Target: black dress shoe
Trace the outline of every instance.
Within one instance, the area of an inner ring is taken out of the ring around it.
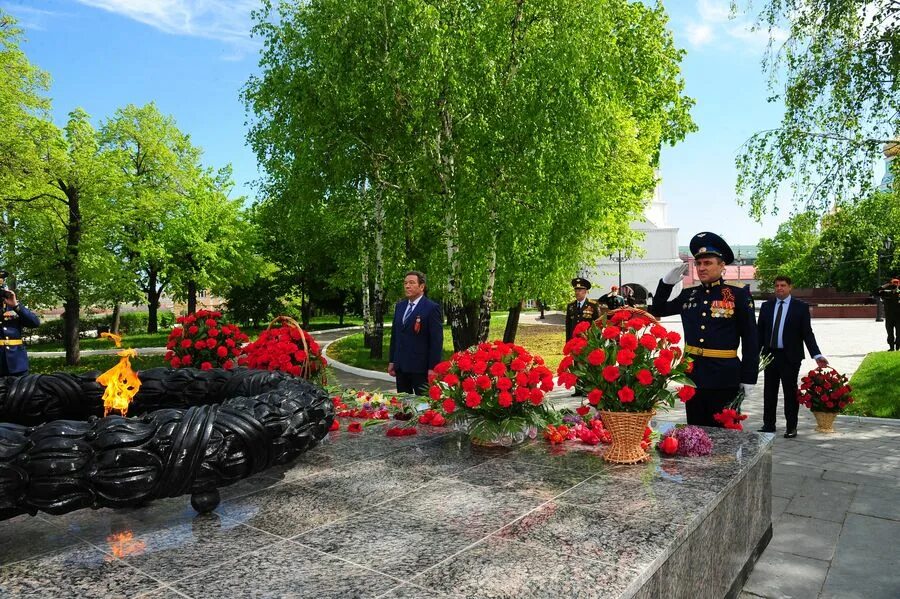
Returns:
[[[774,433],[776,432],[775,428],[771,428],[763,427],[759,429],[758,428],[758,432],[769,433]]]
[[[784,438],[793,438],[797,437],[797,431],[795,430],[789,430],[784,434]]]

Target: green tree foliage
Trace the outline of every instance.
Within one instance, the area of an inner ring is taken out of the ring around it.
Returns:
[[[852,205],[844,206],[821,218],[816,211],[807,211],[796,215],[781,225],[773,239],[761,239],[756,266],[762,290],[771,290],[774,277],[779,274],[790,276],[798,287],[834,286],[838,291],[857,292],[870,291],[900,270],[900,252],[896,246],[900,236],[900,201],[895,193],[876,192]],[[884,250],[884,241],[889,237],[895,242],[890,252]],[[882,280],[878,282],[879,260],[881,267]]]
[[[660,144],[676,142],[692,129],[675,50],[662,8],[623,0],[584,3],[575,0],[475,4],[466,0],[266,2],[255,17],[264,48],[259,77],[250,78],[243,96],[253,117],[249,139],[267,175],[264,181],[271,212],[285,220],[282,226],[311,232],[307,244],[319,252],[336,245],[349,252],[356,250],[352,281],[371,281],[375,349],[387,299],[383,282],[398,296],[401,273],[412,266],[429,273],[429,289],[447,308],[456,348],[464,347],[488,333],[482,317],[496,301],[513,307],[526,297],[550,296],[599,251],[628,243],[630,222],[640,214],[653,184]],[[319,257],[308,252],[272,252],[293,258],[299,271],[314,271]],[[308,242],[332,233],[332,245],[313,245]]]
[[[819,258],[817,246],[819,238],[819,214],[813,211],[807,211],[795,215],[780,225],[774,237],[761,239],[758,246],[758,253],[755,265],[757,277],[760,281],[760,290],[771,291],[774,285],[774,278],[779,275],[791,277],[795,286],[803,288],[813,287],[823,283],[821,265],[817,263]]]
[[[766,0],[760,13],[759,26],[771,32],[770,50],[764,65],[771,76],[772,101],[783,101],[786,109],[779,127],[757,133],[749,139],[738,158],[738,192],[755,217],[777,209],[778,192],[785,185],[791,185],[795,204],[822,212],[835,203],[866,196],[872,191],[874,165],[880,158],[883,144],[894,138],[900,127],[897,110],[900,105],[900,4],[894,0]],[[778,38],[786,31],[786,42]]]

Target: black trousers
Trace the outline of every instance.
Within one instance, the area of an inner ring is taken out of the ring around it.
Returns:
[[[889,350],[896,350],[900,349],[900,315],[891,315],[885,314],[885,325],[887,333],[887,342],[889,346]]]
[[[692,425],[716,427],[722,427],[722,425],[714,420],[713,416],[727,407],[736,397],[740,389],[739,386],[720,388],[697,388],[695,394],[685,405],[687,416],[687,423]]]
[[[798,378],[801,363],[788,360],[783,350],[772,349],[773,360],[764,371],[764,406],[763,423],[765,428],[775,430],[778,400],[779,386],[781,387],[784,397],[784,412],[787,430],[792,431],[797,429],[799,405],[797,400]]]
[[[427,373],[411,373],[396,371],[396,381],[398,393],[413,393],[420,396],[425,395],[428,387],[427,380]]]

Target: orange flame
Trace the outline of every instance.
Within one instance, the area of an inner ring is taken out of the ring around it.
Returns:
[[[117,558],[121,558],[142,553],[146,546],[146,542],[134,539],[134,535],[132,531],[125,531],[109,535],[106,539],[109,545],[112,555]]]
[[[127,349],[118,353],[120,360],[116,365],[99,376],[96,381],[106,387],[103,397],[104,407],[104,416],[108,415],[111,411],[116,410],[124,417],[127,413],[129,405],[141,386],[141,382],[136,373],[131,367],[130,358],[136,355],[135,349]]]

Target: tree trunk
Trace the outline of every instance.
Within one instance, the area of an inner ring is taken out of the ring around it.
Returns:
[[[491,237],[491,243],[485,287],[481,300],[478,318],[478,327],[477,338],[479,343],[487,342],[490,332],[491,314],[493,306],[494,287],[496,278],[497,256],[497,235]],[[491,215],[491,220],[494,231],[499,231],[496,209],[492,208]]]
[[[119,332],[121,317],[121,303],[117,301],[114,305],[113,312],[111,317],[111,321],[110,330],[113,334],[118,334]]]
[[[64,307],[64,330],[63,338],[67,365],[77,365],[80,359],[79,325],[80,305],[79,270],[80,252],[80,240],[82,235],[79,193],[78,188],[60,183],[60,187],[66,196],[68,205],[67,240],[66,254],[63,261],[64,279],[63,303]]]
[[[540,312],[539,319],[541,320],[545,319],[545,305],[542,300],[538,300],[538,305]]]
[[[364,214],[363,219],[363,239],[364,247],[362,259],[362,275],[361,279],[362,291],[362,314],[364,338],[364,347],[371,349],[372,345],[373,327],[371,316],[371,300],[369,284],[370,253],[365,245],[368,241],[369,237],[368,217]],[[367,213],[368,209],[368,204],[365,200],[365,183],[363,183],[362,188],[364,212]]]
[[[515,341],[521,313],[523,305],[523,301],[519,301],[516,305],[511,306],[508,311],[508,316],[503,338],[504,343],[514,343]]]
[[[161,289],[157,289],[158,279],[158,272],[155,268],[151,268],[149,273],[148,280],[147,294],[148,304],[148,326],[147,330],[148,334],[154,334],[158,332],[158,317],[159,301],[161,294]]]
[[[195,280],[189,280],[187,283],[187,313],[192,314],[196,313],[197,295],[197,285]]]
[[[374,325],[370,348],[370,359],[383,359],[384,317],[385,309],[383,245],[384,226],[383,185],[380,184],[374,196],[374,245],[375,275],[373,299],[373,313]],[[380,174],[376,168],[376,179],[380,181]]]

